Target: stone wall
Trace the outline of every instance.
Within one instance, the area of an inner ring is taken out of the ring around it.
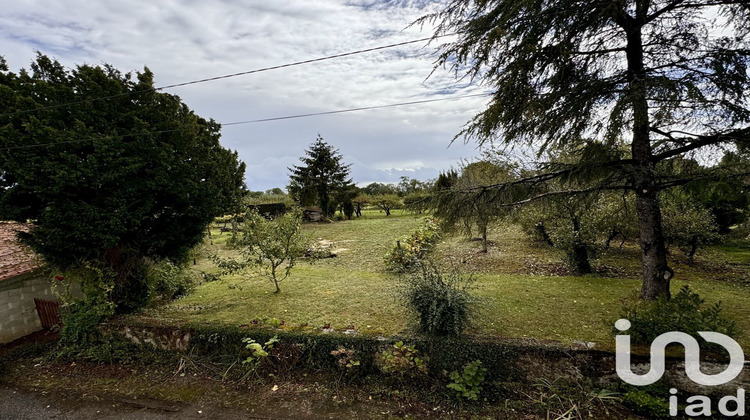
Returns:
[[[53,300],[55,297],[51,290],[50,280],[45,276],[32,272],[0,281],[0,343],[6,343],[34,332],[42,328],[34,303],[34,298]]]

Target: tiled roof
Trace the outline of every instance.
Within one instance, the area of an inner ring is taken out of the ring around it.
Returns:
[[[21,223],[9,222],[0,222],[0,281],[31,271],[38,266],[33,253],[25,246],[18,242],[16,235],[17,231],[28,231],[29,227]]]

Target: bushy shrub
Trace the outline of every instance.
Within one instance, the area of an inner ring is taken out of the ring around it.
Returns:
[[[65,345],[82,345],[88,342],[92,335],[95,334],[97,325],[105,319],[113,315],[114,311],[112,305],[107,302],[82,300],[71,304],[63,306],[61,311],[62,325],[60,333],[61,343]]]
[[[414,270],[427,255],[440,238],[440,224],[436,219],[430,218],[425,218],[422,224],[415,232],[408,236],[401,238],[393,248],[385,254],[386,268],[390,271],[398,273],[408,272]]]
[[[451,373],[450,377],[452,382],[446,386],[456,392],[456,397],[460,400],[478,401],[479,395],[482,390],[481,384],[483,383],[487,369],[481,366],[481,360],[475,360],[465,366],[462,373],[455,371]]]
[[[419,331],[434,335],[460,335],[464,329],[469,324],[471,313],[471,307],[475,300],[470,294],[470,290],[475,280],[473,275],[464,276],[454,270],[445,272],[433,264],[423,264],[417,272],[411,274],[405,279],[402,291],[405,305],[417,315],[419,322]]]
[[[133,262],[125,278],[120,273],[116,278],[112,292],[110,296],[115,308],[116,313],[121,314],[134,312],[148,305],[152,297],[152,291],[149,283],[148,268],[146,261],[143,258]]]
[[[167,260],[164,260],[151,264],[149,272],[150,280],[150,286],[154,295],[162,297],[166,299],[172,299],[186,295],[194,289],[195,285],[195,278],[191,275],[189,271]]]
[[[340,347],[335,350],[329,353],[337,359],[337,364],[338,368],[347,374],[353,376],[357,369],[361,364],[357,354],[357,351],[353,349],[347,349],[343,347]]]
[[[684,332],[702,341],[698,335],[697,331],[710,331],[722,333],[731,336],[736,336],[738,332],[735,323],[721,316],[721,301],[707,307],[702,307],[705,301],[685,284],[670,300],[662,297],[652,302],[634,300],[623,307],[621,317],[630,320],[631,326],[628,332],[632,343],[648,345],[659,335],[667,332],[676,331]],[[616,335],[621,333],[613,329]]]
[[[112,294],[115,287],[115,274],[112,269],[104,268],[94,263],[82,263],[78,267],[70,269],[59,276],[55,276],[56,281],[54,285],[55,292],[62,301],[61,312],[61,344],[68,346],[74,346],[87,343],[91,335],[96,332],[96,326],[102,321],[115,313],[115,305],[112,300]],[[74,291],[79,286],[81,294]]]

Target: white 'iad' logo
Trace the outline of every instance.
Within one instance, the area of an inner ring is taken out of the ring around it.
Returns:
[[[744,363],[744,354],[742,349],[736,341],[724,334],[706,331],[697,333],[706,341],[720,345],[726,349],[730,358],[727,368],[721,373],[710,375],[702,373],[700,369],[700,347],[698,341],[688,334],[681,332],[668,332],[660,335],[651,343],[650,356],[650,368],[648,372],[642,375],[636,374],[631,370],[631,344],[629,335],[616,335],[616,371],[619,377],[627,383],[636,386],[642,386],[649,385],[659,380],[665,372],[665,349],[669,344],[678,343],[685,347],[685,373],[695,383],[706,386],[713,386],[725,384],[733,380],[742,372]],[[631,328],[631,323],[626,319],[620,319],[615,324],[616,329],[623,332]]]

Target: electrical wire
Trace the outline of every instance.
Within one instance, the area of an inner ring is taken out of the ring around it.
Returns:
[[[483,93],[481,94],[474,94],[454,97],[423,100],[398,103],[383,105],[363,107],[331,111],[320,112],[268,118],[253,120],[226,123],[222,123],[222,127],[229,126],[255,123],[275,121],[300,118],[344,113],[367,110],[395,107],[420,104],[465,98],[487,96],[492,95],[489,93]]]
[[[492,93],[482,93],[459,96],[405,102],[382,105],[362,107],[331,111],[320,112],[268,118],[253,120],[241,121],[225,123],[221,124],[221,127],[283,120],[344,113],[367,110],[413,105],[477,97],[488,96]],[[149,132],[144,132],[112,136],[101,136],[51,143],[46,143],[0,148],[0,150],[11,151],[9,150],[26,149],[76,143],[104,139],[112,139],[136,136],[160,134],[172,132],[182,131],[182,129],[172,129]]]
[[[91,102],[99,101],[148,92],[158,91],[197,84],[268,71],[280,69],[323,61],[397,47],[422,42],[426,42],[434,39],[455,35],[453,34],[447,34],[434,37],[425,38],[380,46],[333,55],[267,67],[235,73],[167,85],[112,95],[52,105],[31,109],[22,110],[0,114],[0,117],[8,117],[28,113]]]

